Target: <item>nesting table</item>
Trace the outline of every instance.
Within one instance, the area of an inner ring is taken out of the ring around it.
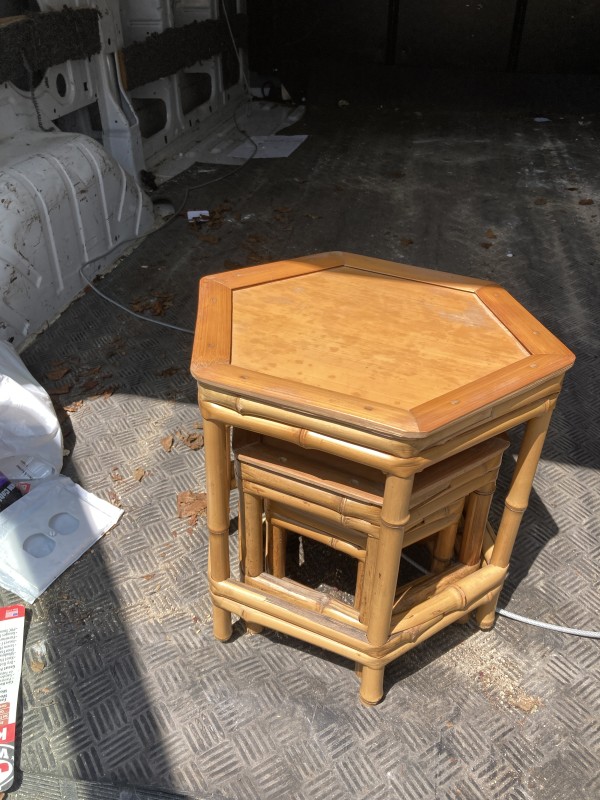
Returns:
[[[191,369],[198,383],[199,403],[204,422],[209,538],[209,567],[215,637],[228,640],[233,612],[255,630],[263,625],[335,651],[362,665],[361,698],[369,704],[381,699],[384,666],[412,647],[473,610],[481,629],[493,626],[496,605],[564,374],[575,356],[499,285],[479,280],[342,252],[330,252],[203,277]],[[280,594],[276,597],[231,576],[229,554],[229,497],[232,480],[229,435],[230,426],[379,470],[384,476],[375,587],[366,618],[357,626],[317,618]],[[389,638],[405,530],[409,522],[413,479],[421,471],[523,423],[526,427],[497,533],[489,529],[478,568],[460,583],[439,591],[407,633]]]

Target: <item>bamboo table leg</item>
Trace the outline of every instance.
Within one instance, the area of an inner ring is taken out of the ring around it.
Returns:
[[[245,556],[242,562],[243,573],[242,578],[246,576],[255,577],[261,574],[264,568],[263,524],[262,520],[263,504],[260,498],[253,495],[248,492],[243,493],[243,522],[239,527],[239,535],[244,537],[244,548]],[[262,632],[263,626],[254,622],[245,621],[246,633],[255,634]]]
[[[369,599],[367,626],[367,637],[370,643],[376,646],[382,646],[389,639],[391,617],[398,577],[405,527],[409,520],[409,508],[414,476],[400,477],[388,475],[386,479],[381,515],[381,523],[376,568],[372,587],[368,587],[366,592]],[[383,684],[384,668],[362,666],[360,696],[363,703],[370,705],[377,703],[383,695]]]
[[[287,531],[279,526],[276,526],[271,524],[268,531],[268,564],[271,574],[279,578],[284,578],[286,569],[286,557]]]
[[[230,578],[229,553],[229,499],[230,487],[229,446],[226,426],[222,423],[205,417],[204,422],[204,444],[206,463],[207,487],[207,519],[209,534],[209,557],[210,573],[213,580],[222,581]],[[215,637],[225,642],[230,638],[232,631],[231,613],[213,604],[213,628]]]
[[[430,571],[434,574],[439,574],[448,568],[453,556],[458,527],[458,521],[439,532],[436,537]]]
[[[527,425],[515,467],[510,488],[505,500],[505,505],[490,563],[494,566],[508,567],[512,551],[522,518],[528,504],[533,481],[552,414],[554,402],[543,414],[530,420]],[[500,587],[489,602],[479,607],[476,613],[476,621],[481,629],[488,630],[492,628],[495,620],[495,610],[502,586]]]
[[[474,565],[480,562],[485,528],[489,514],[490,507],[496,484],[494,481],[472,493],[469,498],[466,511],[464,529],[459,556],[459,561],[466,565]]]

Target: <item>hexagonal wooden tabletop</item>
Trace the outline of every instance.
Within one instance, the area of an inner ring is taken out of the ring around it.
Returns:
[[[332,252],[208,276],[202,280],[191,373],[204,385],[305,413],[393,435],[420,436],[522,392],[570,368],[575,356],[500,286],[483,281],[347,253]]]

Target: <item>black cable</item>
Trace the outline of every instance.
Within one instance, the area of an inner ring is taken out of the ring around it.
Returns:
[[[43,132],[54,132],[54,127],[44,127],[42,120],[41,113],[37,99],[35,95],[34,76],[34,72],[26,56],[25,51],[21,51],[22,60],[29,77],[30,96],[36,113],[38,125]]]

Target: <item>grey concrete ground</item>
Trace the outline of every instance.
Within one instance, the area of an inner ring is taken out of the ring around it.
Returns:
[[[405,798],[592,800],[600,795],[600,643],[501,620],[491,633],[481,633],[473,625],[451,627],[387,668],[385,701],[370,710],[360,706],[352,664],[274,633],[245,637],[238,622],[233,640],[224,645],[212,639],[206,576],[207,537],[204,517],[193,526],[177,517],[177,494],[204,488],[203,452],[185,444],[200,424],[189,366],[192,337],[134,319],[87,292],[26,350],[23,360],[49,390],[58,388],[47,375],[59,363],[69,367],[56,403],[63,408],[68,456],[65,472],[88,489],[124,507],[123,521],[61,577],[29,610],[23,677],[19,800],[107,800],[185,798],[327,800]],[[573,627],[600,629],[598,329],[597,325],[600,186],[598,182],[599,115],[565,102],[493,100],[480,84],[453,104],[451,89],[441,102],[428,102],[414,91],[371,103],[354,101],[350,89],[319,98],[292,132],[310,136],[287,161],[254,161],[233,177],[191,194],[187,207],[218,209],[211,228],[195,229],[181,218],[144,243],[98,285],[121,303],[142,308],[157,301],[162,320],[193,329],[199,276],[233,267],[338,248],[499,281],[575,351],[578,362],[566,378],[501,603],[522,614]],[[184,188],[208,177],[196,166],[161,190],[177,202]],[[173,435],[169,453],[161,441]]]

